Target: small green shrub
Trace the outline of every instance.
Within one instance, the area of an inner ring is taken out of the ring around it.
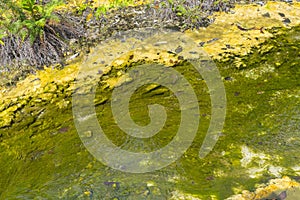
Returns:
[[[102,15],[106,14],[107,10],[108,10],[108,6],[99,6],[96,11],[95,15],[97,16],[95,17],[100,17]]]
[[[0,0],[0,70],[9,71],[17,71],[24,67],[31,66],[31,72],[33,72],[37,69],[41,69],[45,66],[48,66],[59,63],[63,65],[65,55],[72,54],[77,46],[70,46],[69,43],[71,39],[78,41],[84,36],[84,27],[76,22],[76,18],[57,9],[62,3],[62,0]]]
[[[29,38],[32,44],[37,38],[42,39],[44,27],[47,22],[51,20],[54,21],[60,21],[53,13],[53,12],[58,6],[62,4],[62,0],[53,0],[48,3],[43,4],[41,3],[37,4],[35,0],[20,0],[16,2],[9,0],[2,0],[0,3],[0,14],[1,18],[0,25],[0,42],[5,36],[13,35],[21,38],[23,41]]]

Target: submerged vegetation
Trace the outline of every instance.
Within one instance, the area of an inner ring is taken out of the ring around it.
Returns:
[[[203,79],[187,61],[179,59],[173,51],[157,52],[154,48],[152,60],[163,63],[164,59],[189,80],[197,93],[199,101],[201,123],[194,142],[188,151],[178,160],[162,170],[141,174],[130,174],[111,169],[95,159],[88,152],[80,140],[74,125],[72,109],[72,97],[79,64],[83,65],[80,59],[61,70],[48,68],[25,80],[10,90],[2,90],[0,101],[0,178],[0,199],[194,199],[224,199],[234,194],[248,195],[248,199],[271,199],[286,195],[290,197],[289,191],[268,195],[264,189],[264,198],[253,190],[261,183],[286,175],[299,181],[300,167],[298,163],[300,139],[299,134],[299,71],[300,27],[275,28],[265,31],[275,35],[243,55],[240,43],[223,42],[222,46],[227,51],[233,48],[239,49],[238,54],[228,53],[227,61],[221,60],[216,62],[226,87],[227,105],[227,116],[224,129],[213,151],[205,159],[199,159],[198,154],[201,143],[209,125],[211,113],[209,91]],[[68,2],[23,0],[15,1],[4,0],[0,2],[1,32],[0,57],[0,76],[18,71],[18,78],[25,73],[24,69],[35,70],[56,63],[63,65],[67,55],[87,54],[79,46],[88,47],[104,40],[114,33],[142,27],[165,27],[182,31],[207,25],[213,21],[211,13],[218,10],[229,11],[233,1],[210,0],[200,1],[189,0],[181,1],[177,0],[151,1],[144,5],[129,6],[136,2],[117,0],[103,6],[93,2],[76,0]],[[164,146],[172,139],[180,121],[178,104],[172,92],[165,87],[144,87],[137,91],[130,101],[130,111],[134,120],[141,124],[149,123],[147,106],[155,102],[166,106],[169,117],[164,129],[152,139],[143,140],[129,137],[117,127],[111,109],[111,94],[115,81],[136,64],[137,55],[131,54],[123,63],[119,62],[103,75],[94,99],[97,118],[110,139],[124,149],[138,151],[147,147],[149,151]],[[204,32],[214,38],[204,38],[196,43],[211,47],[221,40],[211,32]],[[254,41],[249,35],[251,31],[266,35],[258,30],[241,30],[233,25],[228,28],[239,30],[245,40]],[[93,54],[98,63],[102,58],[95,47]],[[86,77],[82,89],[88,86],[90,77]],[[110,51],[117,52],[121,51],[118,45]],[[8,79],[12,85],[17,79]],[[284,190],[292,189],[293,185],[289,185]],[[246,193],[242,190],[253,191]]]
[[[5,121],[12,120],[0,129],[0,163],[3,168],[0,173],[0,199],[14,199],[18,197],[25,199],[179,199],[223,199],[246,190],[254,191],[257,183],[263,183],[282,175],[299,178],[298,154],[300,141],[299,134],[299,66],[298,51],[300,47],[299,35],[300,27],[290,29],[274,29],[276,36],[253,50],[251,54],[242,57],[249,67],[239,68],[231,61],[217,63],[224,81],[228,103],[228,112],[224,130],[214,150],[204,159],[198,159],[198,153],[203,136],[209,125],[210,111],[209,95],[204,81],[187,62],[174,67],[190,80],[198,95],[201,115],[201,123],[195,141],[185,155],[169,166],[159,171],[142,174],[132,174],[120,172],[107,167],[93,158],[82,145],[74,126],[71,101],[75,69],[71,66],[62,70],[52,70],[48,73],[41,72],[40,80],[27,81],[37,89],[14,98],[8,98],[2,106],[0,115]],[[140,150],[146,146],[149,150],[163,146],[169,141],[178,125],[178,105],[175,98],[170,91],[164,88],[142,88],[132,98],[130,110],[133,117],[140,125],[149,123],[147,107],[150,103],[156,102],[165,106],[170,114],[165,128],[152,140],[145,141],[140,139],[127,138],[125,133],[116,126],[110,107],[112,88],[106,86],[105,82],[113,81],[115,76],[122,75],[125,66],[121,67],[117,65],[111,73],[105,74],[95,96],[95,108],[99,121],[110,139],[125,149]],[[256,192],[247,199],[272,199],[270,198],[258,198]],[[185,194],[194,194],[190,198]],[[289,184],[291,191],[293,186]]]

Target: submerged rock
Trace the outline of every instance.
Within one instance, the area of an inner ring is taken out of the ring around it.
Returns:
[[[293,180],[288,177],[284,176],[285,177],[270,180],[267,184],[263,184],[258,187],[254,192],[251,192],[246,190],[242,192],[242,194],[235,195],[226,199],[227,200],[253,200],[251,199],[264,200],[272,199],[281,200],[291,200],[296,199],[299,197],[300,191],[300,184],[297,182]]]

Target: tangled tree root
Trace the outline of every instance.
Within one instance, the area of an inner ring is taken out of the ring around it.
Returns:
[[[48,22],[44,27],[42,36],[36,38],[33,43],[27,37],[24,41],[19,37],[12,35],[10,35],[2,39],[5,45],[0,45],[0,58],[1,56],[0,65],[0,71],[9,71],[17,69],[23,66],[32,66],[37,69],[57,63],[61,63],[63,58],[66,53],[72,51],[72,48],[69,47],[69,43],[70,39],[80,39],[83,35],[82,27],[79,26],[75,28],[74,23],[62,19],[59,23]]]

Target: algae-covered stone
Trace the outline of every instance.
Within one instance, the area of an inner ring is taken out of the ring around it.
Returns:
[[[227,198],[227,200],[250,200],[254,198],[256,199],[285,199],[292,200],[293,198],[294,197],[289,197],[290,195],[295,197],[293,193],[297,193],[296,195],[300,193],[300,184],[286,176],[284,176],[284,177],[276,179],[271,179],[267,184],[263,184],[258,187],[254,192],[246,191],[246,190],[242,192],[242,194],[235,195],[231,197]],[[285,197],[281,196],[283,197],[280,198],[280,194],[282,194],[285,193]]]
[[[42,100],[47,101],[48,101],[53,98],[54,95],[51,93],[42,93],[44,94],[40,94],[39,96]]]
[[[7,127],[11,125],[14,118],[13,116],[9,115],[8,116],[6,112],[1,112],[0,115],[0,128]]]
[[[63,99],[62,100],[56,103],[56,104],[60,109],[65,108],[71,103],[70,101]]]
[[[206,28],[202,28],[198,31],[190,31],[186,33],[194,38],[197,43],[203,42],[203,49],[216,59],[220,59],[224,61],[227,59],[224,55],[245,55],[250,53],[252,47],[254,47],[272,37],[274,35],[269,31],[274,27],[285,27],[282,17],[277,13],[284,13],[286,18],[290,19],[292,23],[288,26],[295,26],[300,24],[300,3],[295,1],[291,5],[283,2],[276,2],[268,1],[264,6],[258,6],[257,4],[243,5],[236,5],[233,13],[215,13],[216,18],[213,24],[212,24]],[[270,51],[274,47],[268,46],[261,50],[262,53]],[[268,13],[271,17],[264,17],[264,13]]]

